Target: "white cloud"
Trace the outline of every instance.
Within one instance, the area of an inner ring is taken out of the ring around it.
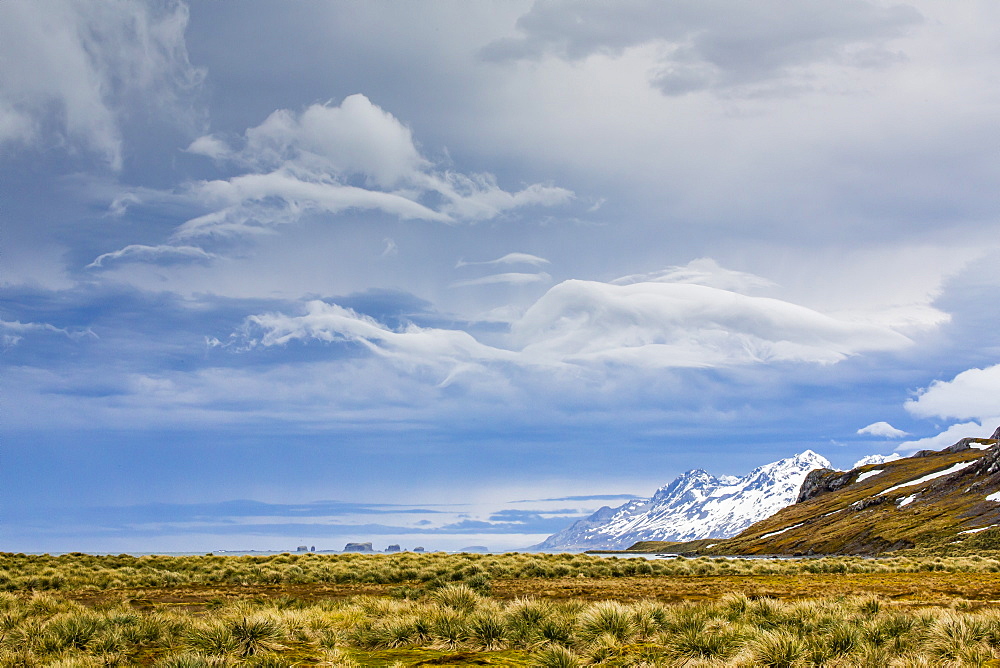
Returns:
[[[104,267],[109,264],[127,261],[162,262],[195,261],[207,261],[217,258],[215,254],[209,253],[198,247],[164,245],[152,246],[135,244],[127,246],[119,250],[100,255],[85,268],[91,269]]]
[[[915,417],[964,420],[931,437],[902,443],[895,449],[899,452],[910,452],[922,449],[940,449],[968,437],[987,438],[1000,423],[1000,404],[996,399],[1000,394],[1000,364],[980,369],[971,369],[960,373],[949,381],[935,381],[928,387],[920,391],[915,398],[908,400],[903,407]]]
[[[509,210],[527,206],[556,206],[568,203],[573,197],[573,193],[567,189],[541,184],[533,184],[515,193],[506,192],[498,186],[494,177],[488,174],[480,174],[469,176],[448,172],[443,175],[433,175],[428,177],[425,182],[427,189],[437,192],[448,200],[441,210],[457,219],[476,221],[487,220],[497,217]]]
[[[386,238],[383,240],[384,248],[381,254],[381,257],[389,257],[394,256],[398,254],[398,247],[395,241],[391,238]]]
[[[551,263],[546,259],[532,254],[517,252],[513,252],[496,259],[484,261],[473,261],[471,262],[460,260],[455,264],[456,268],[468,266],[493,265],[504,264],[528,264],[538,266]]]
[[[8,321],[0,320],[0,344],[5,348],[10,348],[20,343],[26,334],[42,332],[52,332],[62,334],[72,339],[87,337],[97,338],[96,334],[89,329],[79,330],[71,330],[57,327],[47,323],[39,323],[31,322],[23,323],[19,321]]]
[[[263,123],[246,131],[242,149],[235,150],[212,134],[195,140],[186,150],[217,159],[227,159],[250,172],[227,179],[203,182],[192,188],[195,196],[207,205],[223,207],[187,222],[176,232],[176,239],[209,234],[255,233],[277,225],[294,221],[304,214],[315,212],[339,213],[351,209],[378,210],[402,219],[421,219],[448,223],[493,219],[513,209],[531,206],[555,206],[567,203],[574,195],[568,189],[533,183],[516,192],[504,191],[490,174],[467,175],[448,171],[434,171],[432,163],[420,154],[409,128],[361,94],[347,96],[339,106],[313,104],[300,114],[284,109],[273,112]],[[360,178],[363,187],[348,182]]]
[[[869,435],[891,439],[901,438],[908,435],[908,433],[894,427],[888,423],[883,421],[879,421],[857,430],[856,434],[863,435]]]
[[[435,211],[401,194],[371,190],[327,180],[303,179],[285,168],[265,174],[249,174],[230,179],[205,182],[197,186],[195,192],[206,201],[227,205],[213,212],[187,221],[174,232],[174,239],[185,239],[209,235],[228,235],[266,232],[279,225],[293,223],[306,213],[324,212],[336,214],[353,209],[379,210],[396,216],[403,220],[416,219],[451,222],[451,217]]]
[[[475,322],[491,323],[504,323],[509,325],[517,321],[523,315],[524,309],[510,304],[506,304],[496,307],[478,315],[474,319]]]
[[[698,258],[683,266],[673,266],[661,271],[643,274],[628,275],[611,281],[614,285],[626,285],[643,282],[684,283],[702,285],[739,292],[775,286],[772,281],[753,274],[726,269],[710,258]]]
[[[127,211],[130,205],[141,204],[141,200],[135,193],[125,193],[114,198],[108,208],[108,215],[117,218],[122,217]]]
[[[980,420],[1000,414],[1000,363],[983,369],[970,369],[959,374],[950,381],[934,381],[931,385],[905,404],[906,410],[918,417],[930,417],[964,419],[972,418]]]
[[[1000,424],[1000,417],[996,417],[985,423],[975,422],[965,422],[952,425],[939,434],[929,437],[901,443],[895,450],[901,453],[910,453],[920,450],[939,450],[949,446],[964,438],[988,438],[992,432],[991,424]]]
[[[176,1],[155,6],[131,0],[54,0],[46,3],[22,2],[0,2],[0,136],[0,140],[58,145],[66,139],[72,145],[81,145],[101,155],[111,167],[120,169],[123,151],[120,122],[127,113],[142,108],[184,123],[191,123],[194,115],[181,101],[201,81],[202,73],[189,64],[184,37],[188,16],[187,6]]]
[[[409,327],[395,332],[372,319],[335,305],[313,300],[306,305],[306,315],[265,314],[249,317],[241,339],[251,345],[282,345],[292,340],[353,341],[381,355],[414,364],[453,370],[470,365],[480,368],[495,363],[525,367],[578,367],[610,364],[638,369],[725,366],[781,362],[833,363],[862,352],[899,349],[911,341],[890,329],[841,320],[777,299],[756,298],[702,285],[670,283],[637,283],[625,286],[571,279],[553,287],[512,323],[510,335],[497,340],[498,347],[482,344],[466,331]],[[503,274],[486,278],[492,281],[537,280],[534,275]],[[500,320],[515,317],[512,311]]]
[[[441,384],[448,384],[457,374],[477,369],[482,363],[515,361],[515,353],[484,345],[464,331],[427,328],[410,325],[399,331],[393,331],[375,320],[338,305],[312,300],[305,305],[306,313],[297,317],[278,313],[255,315],[247,318],[240,342],[251,347],[283,345],[291,341],[312,339],[329,342],[350,342],[362,344],[373,352],[407,368],[429,367],[441,370],[446,376]]]
[[[552,277],[547,273],[543,272],[537,273],[524,273],[510,272],[490,275],[473,279],[463,280],[452,283],[452,287],[465,287],[502,284],[521,285],[551,281]]]
[[[781,300],[753,297],[702,285],[671,283],[638,283],[622,286],[589,281],[569,280],[554,287],[535,303],[511,329],[526,356],[552,356],[575,361],[601,361],[647,366],[707,366],[788,361],[832,363],[861,352],[898,349],[911,343],[908,338],[888,328],[835,319],[819,312]]]
[[[202,155],[214,159],[219,160],[231,157],[233,152],[226,143],[220,138],[210,135],[206,135],[197,138],[187,147],[186,152],[198,155]]]
[[[241,159],[252,165],[268,166],[284,164],[290,161],[310,165],[332,174],[362,176],[370,183],[386,189],[408,181],[429,164],[420,155],[414,143],[411,131],[390,114],[374,104],[363,95],[355,94],[344,99],[340,106],[313,104],[298,116],[288,110],[279,110],[273,113],[260,125],[247,131],[245,148],[240,154]]]

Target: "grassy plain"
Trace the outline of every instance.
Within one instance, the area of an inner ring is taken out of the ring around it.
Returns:
[[[587,555],[447,555],[441,554],[154,557],[0,554],[0,666],[290,666],[294,665],[371,666],[462,665],[539,666],[607,665],[612,666],[889,666],[1000,665],[1000,554],[989,552],[956,556],[918,556],[877,559],[831,558],[789,561],[704,558],[655,560],[608,559]]]

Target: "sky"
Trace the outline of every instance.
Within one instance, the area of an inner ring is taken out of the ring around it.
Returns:
[[[647,495],[690,468],[731,476],[811,448],[844,469],[863,456],[942,448],[965,436],[989,436],[1000,423],[1000,9],[993,0],[805,3],[730,0],[431,2],[6,0],[0,14],[0,551],[144,552],[343,547],[354,540],[442,550],[481,545],[497,550],[528,546],[599,508]]]

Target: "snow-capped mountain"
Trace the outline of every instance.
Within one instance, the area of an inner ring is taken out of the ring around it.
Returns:
[[[600,549],[624,549],[639,541],[650,540],[678,541],[705,538],[724,538],[736,535],[752,524],[795,502],[802,482],[811,470],[830,467],[829,461],[808,449],[801,454],[756,468],[744,477],[725,476],[717,478],[700,469],[688,471],[660,489],[649,499],[635,499],[617,508],[603,507],[592,515],[551,536],[534,548],[545,550]]]
[[[866,456],[855,462],[851,468],[853,469],[868,465],[877,464],[882,464],[900,459],[902,457],[897,453],[893,453],[889,455],[885,455],[875,454]]]

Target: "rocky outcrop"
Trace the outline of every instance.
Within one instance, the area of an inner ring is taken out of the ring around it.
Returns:
[[[989,439],[993,442],[993,446],[989,447],[983,457],[973,466],[969,472],[976,477],[981,477],[994,475],[1000,472],[1000,448],[994,446],[999,442],[994,439]]]
[[[883,504],[889,502],[890,498],[879,496],[869,497],[858,501],[847,507],[850,509],[856,511],[861,511],[871,507]]]
[[[983,438],[968,437],[960,440],[954,444],[940,451],[932,450],[922,450],[913,455],[913,457],[924,457],[935,456],[944,453],[954,453],[964,451],[973,448],[980,449],[984,449],[997,444],[998,440],[994,437],[989,439]]]
[[[822,468],[810,472],[802,483],[795,503],[800,503],[816,497],[845,487],[853,482],[854,473],[850,471],[846,472],[837,471],[827,468]]]

